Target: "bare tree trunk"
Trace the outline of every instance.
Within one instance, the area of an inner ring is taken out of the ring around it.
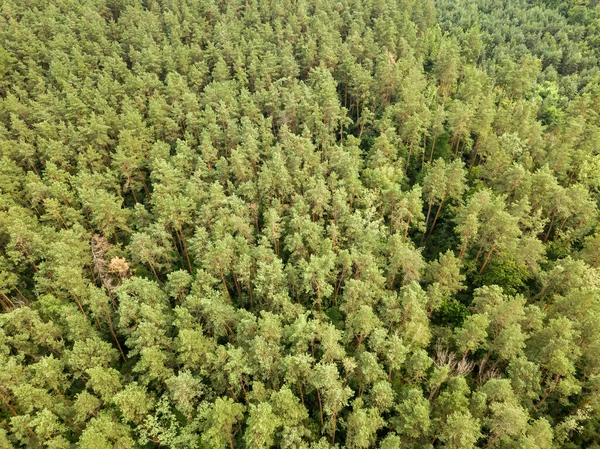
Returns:
[[[481,245],[477,253],[475,260],[474,259],[475,265],[478,261],[480,256],[481,256],[483,249],[483,245]]]
[[[480,143],[480,139],[479,136],[475,145],[474,152],[474,153],[470,162],[469,166],[469,170],[472,168],[475,162],[478,155],[478,150]]]
[[[429,235],[431,235],[433,231],[435,226],[440,212],[442,207],[445,200],[445,193],[444,196],[442,198],[439,206],[433,221],[432,226],[429,232]]]
[[[556,374],[553,384],[547,389],[540,401],[533,409],[537,410],[543,405],[558,383],[560,379],[560,374]]]
[[[548,240],[551,233],[552,228],[556,217],[556,207],[554,207],[552,213],[551,220],[548,229],[547,233],[545,235],[544,240],[545,244]]]
[[[462,244],[458,257],[462,260],[464,256],[468,246],[468,236]]]
[[[411,220],[409,217],[407,224],[406,223],[406,228],[403,237],[403,243],[405,243],[407,238],[407,236],[409,229]]]
[[[18,416],[18,414],[15,410],[10,404],[4,395],[0,391],[0,397],[2,400],[2,401],[9,410],[13,416]]]
[[[124,361],[128,360],[127,359],[121,346],[119,342],[112,323],[112,320],[109,315],[107,322],[108,322],[110,332],[117,346],[123,360]]]
[[[431,163],[433,159],[434,150],[437,136],[435,134],[433,138],[432,147],[430,153],[429,162]]]
[[[179,228],[179,234],[181,241],[183,251],[188,265],[189,271],[191,273],[193,272],[192,265],[190,260],[184,235],[183,234],[181,226]]]
[[[319,407],[320,426],[322,431],[322,429],[324,424],[323,419],[323,410],[320,392],[317,389],[317,395]]]
[[[432,207],[432,203],[430,203],[428,209],[427,215],[426,217],[425,230],[422,237],[420,244],[422,245],[427,232],[427,228],[430,216],[431,209]]]
[[[455,148],[454,155],[455,157],[458,156],[458,151],[461,139],[459,139],[461,138],[457,139],[456,147]]]
[[[232,302],[232,299],[230,294],[228,288],[224,275],[222,268],[219,268],[220,277],[221,277],[225,291],[230,302]]]
[[[479,271],[479,274],[481,274],[484,270],[488,263],[493,252],[495,248],[492,245],[492,247],[488,252],[486,256],[486,258]]]
[[[332,415],[332,435],[331,444],[334,445],[335,445],[335,441],[336,427],[337,412]]]
[[[478,374],[479,379],[482,375],[485,367],[489,358],[490,358],[492,352],[491,348],[484,357],[479,367]]]
[[[409,165],[410,160],[413,149],[414,144],[412,141],[409,148],[409,152],[408,154],[405,168],[405,172],[407,172]]]
[[[424,145],[422,155],[422,162],[421,169],[425,168],[424,167],[425,159],[426,146],[427,140],[427,136],[425,132],[424,134]]]
[[[148,262],[149,265],[158,283],[161,284],[161,282],[154,267],[154,264],[152,262]]]
[[[17,307],[15,305],[5,293],[1,293],[2,296],[6,301],[13,309]],[[8,311],[8,307],[7,308],[6,306],[5,311]]]

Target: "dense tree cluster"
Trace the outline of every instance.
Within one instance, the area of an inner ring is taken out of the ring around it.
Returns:
[[[539,449],[600,447],[600,148],[600,8],[595,1],[404,0],[2,0],[0,7],[0,447],[12,448],[352,448]]]

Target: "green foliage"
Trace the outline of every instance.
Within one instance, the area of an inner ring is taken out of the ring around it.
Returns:
[[[600,238],[598,232],[600,181],[600,9],[594,1],[406,0],[259,0],[253,1],[5,0],[0,3],[0,447],[55,448],[453,448],[594,448],[600,435]]]

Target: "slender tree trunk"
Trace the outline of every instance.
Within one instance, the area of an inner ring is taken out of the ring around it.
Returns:
[[[123,360],[124,361],[128,360],[127,359],[121,346],[119,342],[112,323],[112,320],[109,315],[107,321],[109,328],[110,332],[117,346]]]
[[[179,237],[177,231],[176,231],[174,236],[173,232],[173,228],[171,225],[169,228],[169,233],[171,237],[172,242],[176,249],[180,260],[181,261],[183,262],[181,245],[179,239]]]
[[[567,216],[561,223],[557,230],[557,233],[560,233],[568,220],[570,217],[568,214]]]
[[[427,228],[430,216],[432,205],[432,203],[430,203],[428,209],[427,215],[426,217],[425,230],[422,237],[420,244],[422,245],[427,232]]]
[[[142,184],[147,200],[150,201],[151,197],[151,195],[147,184],[145,180],[145,177],[141,170],[142,169],[138,169],[139,174],[140,172]]]
[[[355,351],[357,354],[360,347],[361,346],[364,339],[364,336],[361,331],[361,335],[360,333],[357,344]]]
[[[551,233],[552,228],[556,217],[556,207],[554,207],[552,213],[551,220],[548,229],[547,233],[546,233],[544,238],[544,242],[545,244],[548,240]]]
[[[334,297],[333,302],[334,300],[334,305],[336,305],[337,295],[338,297],[339,290],[343,281],[345,274],[345,267],[343,267],[342,270],[339,281],[338,282],[335,290]]]
[[[494,363],[489,369],[488,372],[492,372],[497,366],[502,359],[502,357],[498,357],[498,358]]]
[[[14,288],[17,292],[19,296],[25,304],[30,304],[30,302],[23,294],[17,286],[14,287]]]
[[[17,307],[15,305],[5,293],[1,293],[2,297],[6,300],[7,303],[11,305],[13,309]]]
[[[538,410],[546,401],[549,396],[554,390],[560,379],[560,374],[556,374],[554,381],[550,387],[548,387],[540,401],[535,407],[535,410]]]
[[[432,143],[432,147],[430,152],[429,161],[431,163],[433,159],[434,150],[437,136],[435,135],[434,135]]]
[[[321,311],[321,290],[319,285],[317,283],[317,308],[320,315]]]
[[[130,190],[133,196],[135,203],[138,203],[137,194],[136,196],[135,190],[133,186],[133,182],[132,184],[131,179],[128,175],[127,183],[128,182],[130,186]]]
[[[468,238],[462,243],[458,258],[462,260],[466,251],[468,244]]]
[[[482,245],[481,245],[477,253],[475,260],[474,259],[475,264],[477,263],[483,251],[484,246]]]
[[[458,151],[461,139],[459,139],[461,138],[457,139],[456,147],[455,148],[454,155],[455,157],[458,156]]]
[[[492,352],[491,348],[484,357],[479,367],[478,373],[478,377],[481,378],[482,375],[485,367],[489,358],[490,358]]]
[[[228,298],[230,303],[232,302],[232,299],[230,294],[228,288],[224,275],[222,268],[219,267],[219,270],[220,276],[222,280],[223,286]]]
[[[248,285],[250,300],[250,310],[253,310],[254,300],[253,290],[252,286],[252,282],[253,281],[249,280]]]
[[[405,169],[405,172],[407,172],[409,165],[410,160],[412,153],[414,144],[411,140],[411,143],[409,147],[409,152],[407,158]]]
[[[16,411],[10,404],[2,392],[0,392],[0,397],[2,400],[2,401],[9,410],[13,416],[18,416],[18,414]]]
[[[332,415],[332,433],[331,444],[334,445],[335,445],[336,426],[337,412]]]
[[[35,272],[38,272],[39,270],[37,266],[31,257],[27,249],[24,245],[21,244],[20,246],[21,246],[27,258],[31,263],[33,267]]]
[[[441,200],[440,204],[438,208],[432,224],[431,228],[429,232],[429,235],[431,235],[433,231],[435,226],[440,212],[442,207],[445,200],[445,193]]]
[[[425,157],[427,141],[427,136],[425,132],[424,135],[424,145],[422,155],[422,163],[421,168],[423,171],[425,161]]]
[[[233,273],[232,275],[237,294],[241,298],[242,293],[240,285],[237,280],[237,278],[235,274]]]
[[[75,297],[75,301],[78,306],[78,307],[83,315],[86,316],[87,316],[82,306],[82,305],[78,298],[77,300]]]
[[[320,426],[322,431],[324,423],[323,420],[323,409],[322,405],[321,396],[319,390],[317,390],[317,395],[319,407]]]
[[[484,263],[482,265],[480,271],[479,269],[479,274],[483,274],[482,273],[486,267],[495,248],[492,245],[492,247],[488,252],[485,259]]]
[[[154,267],[154,265],[153,263],[149,261],[148,263],[158,283],[161,284],[161,282]]]
[[[347,108],[348,98],[348,83],[345,83],[344,86],[344,107]]]
[[[474,153],[470,162],[469,166],[469,170],[472,168],[478,155],[478,150],[480,143],[480,138],[478,137],[477,141],[474,148]]]
[[[185,239],[181,226],[179,228],[179,234],[181,241],[182,248],[188,265],[189,272],[192,273],[193,271],[191,262],[189,256]]]
[[[407,238],[407,236],[409,229],[411,221],[410,217],[406,225],[406,228],[403,237],[403,243],[405,243]]]
[[[4,312],[8,312],[12,310],[14,310],[14,308],[11,308],[4,300],[0,299],[0,304],[2,305],[2,309]]]
[[[301,400],[302,405],[304,406],[305,404],[303,391],[301,382],[299,380],[298,383],[298,387]]]

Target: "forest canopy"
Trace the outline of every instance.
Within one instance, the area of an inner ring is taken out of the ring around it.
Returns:
[[[0,448],[203,448],[498,449],[600,448],[600,5],[591,0],[2,0],[0,8]]]

